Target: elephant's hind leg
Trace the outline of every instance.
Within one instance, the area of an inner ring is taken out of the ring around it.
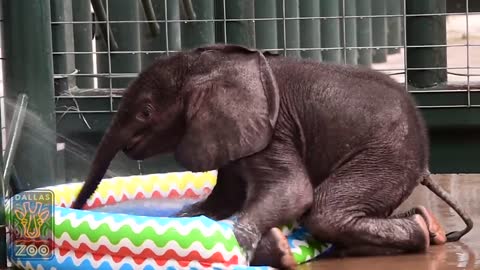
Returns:
[[[397,218],[389,218],[394,209],[398,207],[412,192],[420,176],[420,170],[413,169],[398,162],[399,157],[385,157],[366,152],[350,160],[319,185],[314,192],[314,202],[310,211],[302,220],[304,226],[319,240],[333,243],[341,246],[344,255],[355,255],[361,250],[362,255],[382,255],[425,251],[430,243],[427,225],[423,217],[418,214]],[[408,163],[410,167],[412,162]]]
[[[420,252],[425,250],[429,243],[427,226],[423,218],[419,215],[415,215],[411,217],[411,223],[405,226],[413,226],[411,227],[420,226],[419,232],[413,232],[409,239],[403,241],[399,241],[394,245],[389,244],[387,240],[383,242],[379,241],[372,244],[364,244],[362,243],[367,242],[370,240],[365,241],[353,242],[354,239],[348,239],[344,238],[335,243],[339,243],[327,257],[336,257],[359,256],[381,256],[385,255],[388,256],[414,252]],[[390,226],[388,225],[377,222],[376,226],[382,226],[386,228]],[[372,220],[361,220],[365,224],[372,223]],[[362,229],[355,231],[354,229],[353,233],[364,233]],[[419,241],[415,241],[415,237],[421,240]],[[348,243],[343,245],[340,243]],[[375,233],[371,234],[375,236]]]

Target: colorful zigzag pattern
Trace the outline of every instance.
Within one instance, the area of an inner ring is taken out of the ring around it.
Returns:
[[[55,196],[54,235],[55,242],[54,257],[49,261],[17,260],[12,261],[17,267],[28,269],[176,269],[247,269],[247,263],[244,255],[235,238],[230,221],[215,221],[205,217],[181,218],[150,217],[68,209],[81,187],[81,183],[73,183],[42,188],[52,190]],[[200,173],[184,172],[104,179],[93,196],[87,203],[87,208],[94,208],[127,200],[155,198],[184,198],[199,199],[209,195],[216,182],[216,171]],[[284,231],[287,235],[296,260],[301,263],[315,257],[329,247],[315,243],[305,231],[286,225]],[[248,269],[270,269],[267,267],[257,267]]]

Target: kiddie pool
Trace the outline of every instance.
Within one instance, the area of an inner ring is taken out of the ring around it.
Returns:
[[[9,257],[12,264],[22,269],[122,269],[270,269],[266,267],[248,267],[243,253],[236,240],[229,220],[215,221],[204,216],[188,218],[175,218],[171,216],[183,206],[206,197],[212,190],[216,182],[217,171],[210,171],[201,173],[181,172],[110,178],[103,180],[96,191],[88,201],[83,211],[68,208],[73,202],[83,183],[74,183],[45,187],[41,190],[51,190],[54,194],[54,211],[53,228],[54,244],[53,257],[47,260],[28,259],[11,256],[12,248],[9,244]],[[291,249],[297,262],[304,263],[328,250],[329,245],[316,242],[309,237],[308,233],[294,226],[284,226],[283,231],[288,237]],[[15,228],[10,225],[8,229],[11,233]],[[7,216],[11,215],[7,207]]]

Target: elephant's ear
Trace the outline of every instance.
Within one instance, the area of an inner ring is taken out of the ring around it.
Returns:
[[[272,71],[265,57],[261,52],[233,45],[216,45],[198,50],[199,58],[191,68],[191,72],[184,84],[186,115],[186,131],[177,148],[175,153],[177,161],[187,169],[194,171],[204,171],[217,169],[231,161],[253,154],[265,148],[270,142],[278,115],[279,105],[279,91]]]

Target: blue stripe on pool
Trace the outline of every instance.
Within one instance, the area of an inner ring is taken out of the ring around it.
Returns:
[[[86,210],[76,210],[59,207],[56,207],[55,209],[57,215],[64,217],[70,214],[74,213],[77,219],[82,219],[87,217],[100,222],[104,219],[109,218],[116,222],[121,222],[127,219],[131,219],[135,223],[140,225],[149,222],[154,222],[161,226],[165,226],[174,221],[184,226],[200,222],[207,228],[214,227],[220,228],[226,231],[231,231],[232,225],[228,222],[216,221],[208,218],[204,216],[175,218],[171,217],[152,217],[131,215],[121,214],[116,214],[99,212],[95,212]]]

